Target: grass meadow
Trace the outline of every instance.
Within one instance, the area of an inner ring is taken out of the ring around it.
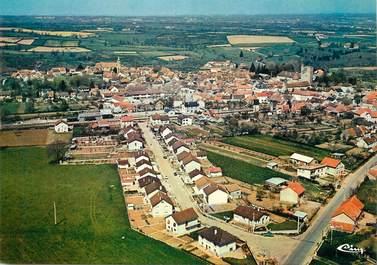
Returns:
[[[158,241],[151,239],[132,230],[129,225],[117,172],[114,166],[107,165],[93,166],[62,166],[50,164],[46,156],[46,149],[39,147],[5,148],[0,151],[1,174],[0,201],[0,259],[2,263],[50,263],[121,264],[202,264],[201,260]],[[54,225],[53,202],[57,204],[57,225]]]

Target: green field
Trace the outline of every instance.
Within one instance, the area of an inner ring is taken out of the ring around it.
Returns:
[[[79,45],[79,41],[77,40],[63,40],[55,39],[53,40],[46,40],[46,43],[45,41],[44,46],[55,47],[77,47]]]
[[[96,166],[59,166],[48,163],[45,148],[10,148],[0,150],[1,172],[0,207],[0,260],[4,263],[52,263],[151,264],[199,264],[204,263],[195,257],[170,247],[165,244],[146,237],[130,229],[125,209],[120,185],[116,170],[113,166],[106,165]],[[57,225],[54,225],[53,208],[54,200],[57,207]]]
[[[217,166],[222,167],[224,175],[250,184],[264,184],[265,180],[274,177],[282,177],[288,179],[290,178],[290,176],[265,168],[259,167],[255,165],[242,161],[234,159],[212,152],[207,151],[207,156],[210,161]]]
[[[329,154],[329,151],[315,147],[310,146],[279,139],[274,138],[270,136],[262,135],[247,135],[249,136],[244,136],[228,137],[223,139],[224,143],[230,144],[251,150],[263,153],[274,156],[289,156],[295,152],[306,155],[314,157],[320,160],[324,157]]]
[[[361,185],[358,189],[357,192],[357,197],[363,202],[365,206],[364,210],[375,215],[377,214],[377,206],[376,187],[377,189],[376,181],[366,180]]]
[[[296,221],[288,220],[282,223],[273,223],[269,224],[269,228],[274,231],[285,230],[296,230],[297,228],[297,223]]]
[[[340,252],[335,249],[340,245],[345,243],[354,245],[360,247],[364,248],[366,250],[366,254],[371,256],[372,258],[376,258],[376,250],[377,246],[375,236],[374,238],[375,229],[370,229],[369,231],[365,231],[352,234],[337,231],[333,231],[332,240],[331,239],[331,233],[328,234],[324,242],[321,246],[316,255],[324,262],[329,259],[331,265],[335,263],[340,265],[363,264],[368,264],[363,258],[359,258],[355,255]]]

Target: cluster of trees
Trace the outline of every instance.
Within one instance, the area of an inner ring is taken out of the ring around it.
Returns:
[[[247,124],[243,123],[239,123],[239,116],[233,116],[235,117],[225,118],[226,131],[225,129],[223,137],[224,136],[232,136],[246,134],[253,135],[261,133],[259,128],[256,124],[252,124],[248,123]]]
[[[57,92],[71,92],[76,90],[82,87],[87,87],[91,88],[100,83],[100,80],[94,80],[86,76],[75,76],[56,77],[52,81],[45,79],[36,79],[24,81],[20,79],[14,78],[9,78],[4,81],[0,86],[0,90],[7,91],[11,91],[11,96],[21,95],[24,97],[33,98],[38,97],[40,92],[44,90],[51,90]]]

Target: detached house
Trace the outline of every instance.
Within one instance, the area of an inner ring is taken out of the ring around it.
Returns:
[[[182,166],[185,172],[188,173],[194,171],[195,169],[200,170],[201,170],[201,166],[200,162],[197,158],[192,155],[189,155],[184,158],[182,162]]]
[[[155,126],[168,125],[169,123],[169,117],[170,116],[166,115],[155,114],[151,116],[150,121],[153,127]]]
[[[176,235],[182,235],[188,233],[197,228],[200,227],[200,222],[198,218],[198,216],[193,208],[189,208],[179,212],[176,212],[170,216],[166,218],[165,222],[166,224],[166,230]]]
[[[345,167],[343,163],[340,160],[329,157],[325,157],[320,163],[326,167],[326,173],[328,174],[336,177],[344,174]]]
[[[54,129],[56,133],[65,133],[69,131],[69,127],[68,123],[62,120],[60,120],[56,122],[54,126]]]
[[[358,221],[362,214],[364,206],[362,202],[354,195],[346,201],[338,208],[335,211],[332,216],[330,224],[332,228],[338,230],[352,233],[355,229],[357,225]]]
[[[269,215],[261,210],[261,209],[254,207],[243,206],[239,206],[235,209],[234,214],[234,218],[233,216],[234,221],[242,223],[250,226],[254,229],[260,227],[264,227],[268,225],[270,221]]]
[[[148,168],[152,170],[153,168],[152,164],[151,164],[150,160],[144,159],[143,159],[136,162],[135,167],[137,172],[140,172],[146,168]]]
[[[167,126],[161,126],[159,130],[160,135],[164,138],[166,138],[164,137],[170,134],[174,132]]]
[[[159,182],[153,182],[144,187],[144,191],[148,199],[149,199],[159,192],[162,192],[166,194],[167,192],[164,186]]]
[[[177,141],[177,142],[173,144],[172,148],[175,154],[178,155],[183,152],[190,152],[190,150],[187,146],[183,141]]]
[[[305,190],[303,186],[300,183],[296,182],[288,182],[288,183],[287,187],[281,190],[280,193],[280,201],[286,203],[296,204],[300,203],[300,200]]]
[[[309,179],[314,179],[318,177],[324,176],[326,173],[326,169],[327,169],[325,165],[321,164],[322,165],[303,166],[297,168],[297,176]]]
[[[229,233],[217,227],[210,227],[203,230],[199,232],[198,240],[199,246],[217,256],[223,256],[228,253],[236,250],[236,237]]]
[[[127,139],[127,144],[128,150],[133,151],[141,150],[144,146],[144,142],[140,135],[133,135]]]
[[[180,115],[178,117],[178,123],[182,126],[191,126],[193,124],[193,120],[190,116]]]
[[[121,126],[121,128],[124,128],[128,126],[134,126],[134,117],[130,115],[124,115],[126,116],[122,116],[120,120]]]
[[[158,191],[155,195],[150,198],[150,202],[152,207],[152,209],[151,213],[153,217],[164,217],[168,216],[172,214],[174,210],[174,203],[166,193]]]
[[[203,191],[204,198],[205,202],[209,205],[224,204],[228,203],[228,200],[229,196],[226,190],[216,184],[210,184],[210,185],[204,188]]]

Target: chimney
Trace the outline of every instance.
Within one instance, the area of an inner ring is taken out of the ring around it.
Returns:
[[[218,234],[217,233],[217,229],[214,229],[214,235]]]

